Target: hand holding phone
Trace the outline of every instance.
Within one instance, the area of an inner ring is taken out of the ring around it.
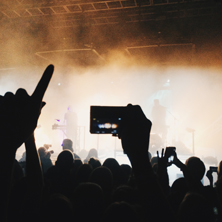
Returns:
[[[168,160],[168,163],[172,164],[174,160],[175,153],[176,149],[176,147],[166,147],[165,155]]]
[[[217,171],[218,167],[212,166],[210,166],[209,169],[211,172],[216,172],[217,174]]]
[[[119,139],[121,139],[122,146],[124,151],[128,156],[130,159],[132,164],[132,159],[136,158],[136,161],[141,160],[139,161],[144,162],[149,161],[148,156],[149,140],[150,136],[150,132],[152,124],[150,120],[146,117],[143,111],[139,105],[134,105],[128,104],[125,108],[123,117],[120,129],[118,135]]]
[[[123,149],[125,153],[131,156],[131,160],[139,155],[143,158],[148,158],[148,153],[147,153],[149,145],[149,140],[151,127],[152,123],[149,119],[147,119],[140,106],[128,104],[126,107],[106,106],[90,106],[90,133],[101,134],[109,134],[118,135],[119,139],[121,139]]]
[[[163,168],[167,168],[165,167],[171,166],[174,160],[175,153],[176,147],[166,147],[165,152],[164,151],[164,147],[161,152],[161,156],[159,156],[159,152],[157,150],[158,164]]]

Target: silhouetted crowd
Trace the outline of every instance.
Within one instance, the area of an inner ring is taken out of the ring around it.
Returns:
[[[217,170],[218,176],[216,183],[213,183],[212,169],[206,172],[211,185],[204,186],[201,181],[206,171],[204,163],[200,158],[193,156],[187,159],[185,164],[180,161],[175,150],[170,147],[163,149],[161,154],[154,158],[150,158],[149,150],[149,140],[152,123],[144,114],[140,106],[128,104],[121,129],[118,136],[122,144],[123,151],[127,156],[131,164],[119,164],[115,158],[108,158],[102,163],[98,158],[97,150],[91,149],[85,159],[81,160],[78,155],[74,153],[71,140],[66,138],[63,142],[63,148],[54,165],[50,157],[51,153],[44,147],[36,148],[34,132],[41,112],[45,104],[42,100],[52,76],[54,68],[51,64],[46,69],[31,97],[24,89],[18,89],[15,94],[7,92],[4,96],[0,96],[0,114],[2,122],[0,126],[1,146],[0,162],[1,186],[1,191],[0,221],[10,222],[19,221],[26,222],[30,221],[47,222],[64,222],[68,221],[79,222],[93,221],[98,222],[161,222],[165,221],[180,222],[212,222],[221,221],[222,209],[222,164],[220,163]],[[183,177],[175,180],[170,187],[169,182],[169,176],[166,168],[173,164],[183,172]],[[20,163],[15,158],[16,151],[25,142],[25,156]],[[170,155],[174,157],[172,163],[168,161]]]

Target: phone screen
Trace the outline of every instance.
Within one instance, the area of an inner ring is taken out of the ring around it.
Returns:
[[[118,134],[121,125],[123,114],[124,116],[125,107],[104,106],[91,106],[90,109],[90,133],[99,134]]]
[[[168,160],[169,163],[173,162],[174,158],[174,156],[173,155],[169,157]]]
[[[96,117],[98,118],[93,118],[91,124],[91,133],[104,134],[117,134],[121,123],[121,118],[100,118]]]

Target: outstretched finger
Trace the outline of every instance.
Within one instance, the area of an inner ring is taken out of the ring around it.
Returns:
[[[33,93],[31,97],[36,101],[40,103],[42,100],[46,90],[50,81],[54,70],[54,66],[53,65],[49,65],[44,72],[40,80]]]
[[[162,159],[164,156],[164,148],[162,148],[161,155]]]

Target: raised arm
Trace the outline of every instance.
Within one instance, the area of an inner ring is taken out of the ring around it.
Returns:
[[[194,173],[193,173],[191,168],[189,169],[185,164],[181,162],[177,156],[177,155],[176,151],[174,154],[174,158],[173,163],[174,164],[183,172],[184,177],[186,180],[189,190],[190,191],[197,192],[201,191],[200,190],[203,186],[201,182],[200,178],[195,178]],[[196,170],[194,166],[193,171],[195,171]]]
[[[140,106],[136,106],[128,105],[126,110],[126,114],[123,119],[122,128],[119,135],[118,135],[121,140],[123,149],[127,155],[132,165],[133,170],[140,195],[140,200],[143,206],[147,211],[148,219],[158,221],[156,222],[163,221],[167,218],[171,218],[171,221],[175,221],[174,215],[169,204],[166,199],[156,177],[153,172],[148,156],[148,152],[150,132],[152,124],[150,120],[146,118]]]
[[[163,190],[166,195],[169,195],[170,189],[169,182],[169,178],[167,170],[167,167],[171,166],[172,162],[168,162],[170,156],[171,157],[174,153],[175,147],[166,147],[165,151],[164,153],[164,149],[162,149],[161,156],[159,156],[159,152],[157,151],[158,162],[158,166],[157,175],[161,186]]]
[[[146,168],[145,170],[146,174],[148,168],[151,174],[153,172],[150,164],[148,156],[148,152],[150,132],[152,124],[150,120],[147,119],[142,110],[140,106],[132,106],[130,103],[127,107],[125,115],[124,115],[122,127],[120,134],[117,136],[121,139],[122,147],[124,151],[124,152],[128,157],[132,165],[134,172],[135,176],[140,176],[141,174],[144,175],[144,167]]]
[[[31,96],[28,95],[25,89],[18,89],[15,94],[8,92],[3,96],[0,96],[0,118],[1,116],[0,133],[1,144],[0,151],[0,168],[1,184],[0,217],[0,221],[6,221],[7,219],[6,214],[7,216],[8,197],[10,189],[13,164],[15,157],[16,150],[24,143],[33,132],[37,125],[37,123],[41,110],[45,103],[42,100],[51,78],[53,73],[54,67],[53,65],[49,65],[46,69],[41,78],[36,88]]]
[[[38,152],[36,148],[35,141],[34,133],[29,136],[29,138],[25,141],[26,155],[26,174],[29,184],[29,186],[33,189],[39,190],[41,192],[43,188],[44,183],[43,178],[43,174],[41,166],[41,163]]]

